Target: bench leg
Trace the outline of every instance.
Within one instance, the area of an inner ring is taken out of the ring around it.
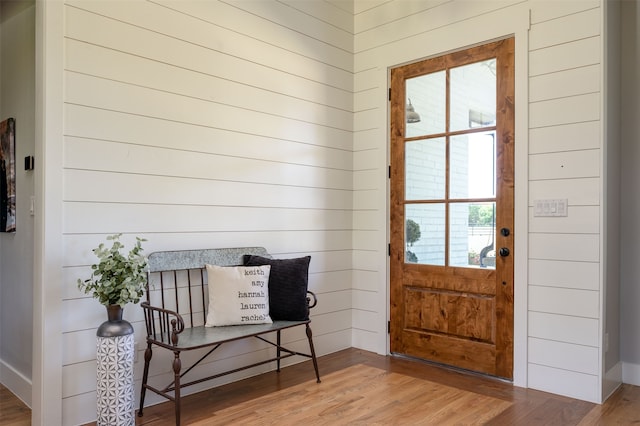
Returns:
[[[310,350],[314,367],[317,380],[317,384],[321,382],[319,372],[315,351],[312,338],[312,332],[310,327],[308,323],[306,325],[306,334],[308,338]]]
[[[180,426],[180,379],[181,363],[180,356],[180,352],[174,352],[175,356],[173,363],[174,377],[174,383],[175,389],[174,393],[175,411],[175,421],[176,426]]]
[[[276,371],[279,372],[280,372],[280,368],[281,346],[281,330],[277,330],[277,367]]]
[[[143,416],[143,411],[144,403],[146,392],[146,388],[148,377],[150,362],[152,356],[152,352],[151,345],[149,342],[145,351],[144,357],[145,363],[143,372],[143,376],[141,389],[140,404],[138,414],[139,418]]]

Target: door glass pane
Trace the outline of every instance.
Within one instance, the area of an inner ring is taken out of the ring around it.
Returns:
[[[446,107],[446,74],[444,70],[438,72],[424,75],[406,80],[405,122],[405,137],[411,137],[442,133],[445,131]]]
[[[439,204],[410,204],[405,206],[405,242],[406,246],[405,259],[405,263],[415,263],[435,265],[444,265],[445,261],[445,204],[437,203]]]
[[[405,200],[435,200],[444,199],[445,194],[446,176],[446,145],[445,138],[436,138],[409,142],[405,143]]]
[[[496,183],[496,159],[495,132],[460,135],[451,137],[450,142],[450,197],[454,199],[469,198],[494,198]]]
[[[465,267],[495,268],[495,202],[489,203],[451,203],[450,208],[450,238],[449,261],[450,266]]]
[[[484,61],[450,69],[450,89],[451,93],[450,118],[450,130],[455,131],[495,125],[496,115],[496,90],[495,59]]]

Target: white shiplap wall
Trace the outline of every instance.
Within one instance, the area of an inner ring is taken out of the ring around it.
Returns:
[[[380,220],[385,214],[386,203],[387,127],[387,72],[389,68],[512,34],[516,36],[516,275],[515,383],[591,401],[600,401],[602,373],[602,240],[602,123],[602,11],[600,1],[532,1],[474,2],[470,1],[356,2],[355,33],[355,94],[356,116],[354,150],[355,162],[367,151],[369,182],[380,182],[378,190],[355,202],[356,212],[365,205],[377,207],[376,237],[368,235],[369,241],[382,240],[386,234],[386,223]],[[379,311],[369,314],[369,327],[360,329],[354,321],[354,345],[380,350],[386,343],[385,337],[375,332],[386,317],[387,302],[378,297]],[[385,291],[386,254],[382,243],[376,252],[365,251],[355,235],[355,250],[376,258],[378,281],[354,276],[354,286]],[[565,218],[534,218],[532,208],[535,199],[568,198],[570,215]]]
[[[132,1],[49,1],[38,10],[46,42],[38,49],[45,60],[43,144],[38,153],[48,164],[38,195],[47,213],[41,233],[44,257],[36,269],[42,285],[35,302],[44,306],[36,339],[47,344],[47,356],[35,365],[36,409],[56,414],[57,366],[62,365],[62,424],[77,424],[94,418],[94,329],[105,318],[94,301],[76,292],[75,279],[86,274],[93,259],[89,251],[109,234],[124,231],[126,243],[138,235],[148,238],[147,250],[263,245],[278,257],[312,254],[310,285],[322,298],[314,314],[314,332],[320,354],[351,346],[387,353],[387,183],[388,139],[387,80],[390,67],[505,36],[516,34],[516,191],[516,350],[515,383],[597,401],[601,366],[602,322],[593,305],[601,302],[601,193],[602,181],[601,10],[599,1],[506,0],[495,2],[455,0],[393,1]],[[529,216],[533,199],[568,198],[570,217],[553,221]],[[253,358],[256,347],[235,347],[219,364],[229,365],[231,355]],[[125,316],[140,330],[139,309],[128,306]],[[168,367],[154,370],[154,381],[167,373]],[[552,297],[569,298],[565,303],[549,303]],[[48,416],[44,425],[57,423]]]
[[[69,1],[64,4],[63,176],[62,271],[62,423],[69,426],[95,419],[95,328],[106,318],[96,301],[77,292],[74,280],[87,274],[95,258],[89,251],[111,233],[125,232],[124,240],[130,247],[135,235],[147,238],[146,251],[176,249],[262,245],[278,258],[311,254],[310,288],[319,294],[320,303],[313,313],[315,342],[319,355],[351,346],[351,279],[353,174],[353,14],[328,2],[264,1]],[[242,343],[225,349],[210,368],[226,367],[259,357],[264,346]],[[169,376],[171,361],[157,353],[151,373],[151,383]],[[144,324],[139,307],[128,306],[124,315],[135,326],[137,342],[142,340]],[[302,348],[306,346],[304,334],[293,333],[286,337]],[[138,362],[135,374],[139,384],[142,364]],[[271,367],[267,366],[243,373],[256,374]]]
[[[359,243],[356,233],[354,248],[356,255],[367,256],[377,268],[362,276],[354,276],[354,288],[378,292],[374,311],[367,311],[367,321],[360,324],[354,321],[354,345],[384,353],[388,351],[388,337],[385,332],[389,301],[387,297],[387,255],[386,251],[388,216],[387,212],[388,116],[387,90],[389,68],[513,34],[517,34],[516,57],[516,69],[519,74],[516,83],[516,109],[527,112],[526,96],[527,84],[525,71],[527,66],[526,40],[529,23],[529,8],[527,2],[517,1],[493,2],[443,1],[382,2],[356,2],[355,29],[355,117],[354,164],[363,164],[368,182],[377,184],[377,190],[364,193],[354,200],[356,213],[365,207],[376,210],[369,215],[376,220],[368,236],[368,242],[379,242],[375,246]],[[516,320],[516,360],[527,359],[522,340],[526,341],[526,315]],[[516,148],[516,162],[520,171],[515,181],[520,182],[527,176],[526,137],[522,137]],[[520,185],[516,200],[521,206],[516,212],[517,223],[526,223],[526,185]],[[517,310],[526,311],[526,277],[516,279]],[[526,134],[526,113],[516,117],[516,134]],[[522,254],[527,251],[525,233],[516,234],[516,246]],[[515,373],[517,383],[526,385],[526,366],[520,365]],[[516,271],[526,275],[526,257],[517,259]],[[354,314],[359,309],[354,304]]]
[[[530,332],[528,344],[529,363],[528,372],[530,387],[597,402],[601,400],[602,300],[602,191],[602,119],[601,115],[602,91],[602,47],[601,8],[598,0],[551,5],[541,2],[532,2],[530,42],[530,111],[529,120],[530,214],[529,322]],[[535,199],[555,197],[568,198],[569,216],[560,220],[534,217],[532,207]]]

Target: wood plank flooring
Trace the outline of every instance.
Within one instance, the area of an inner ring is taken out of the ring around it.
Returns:
[[[581,425],[579,426],[640,424],[640,387],[625,384],[602,406],[529,389],[522,389],[501,381],[407,359],[383,356],[355,349],[349,349],[319,358],[322,384],[315,383],[313,369],[309,361],[285,368],[280,373],[272,372],[183,398],[183,424],[198,426],[222,425],[390,425]],[[29,410],[0,386],[0,426],[29,426]],[[155,426],[173,425],[173,406],[169,402],[145,408],[143,418],[136,417],[136,425]]]
[[[29,408],[6,388],[0,384],[0,425],[5,426],[31,426],[31,412]]]
[[[325,375],[321,386],[314,383],[303,383],[217,411],[210,418],[194,423],[194,426],[207,426],[217,424],[235,424],[250,425],[277,424],[286,419],[294,424],[317,425],[354,424],[439,424],[448,423],[476,425],[485,424],[509,407],[512,403],[498,399],[473,393],[451,387],[361,364]]]

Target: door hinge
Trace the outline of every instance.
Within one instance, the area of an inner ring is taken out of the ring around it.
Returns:
[[[388,322],[388,327],[387,331],[389,335],[391,331],[391,325],[389,320]]]
[[[391,101],[391,88],[389,88],[388,91],[388,100]]]
[[[388,177],[390,180],[391,176],[391,165],[389,165],[388,168]]]
[[[388,247],[388,255],[390,258],[391,254],[391,245],[389,242]]]

